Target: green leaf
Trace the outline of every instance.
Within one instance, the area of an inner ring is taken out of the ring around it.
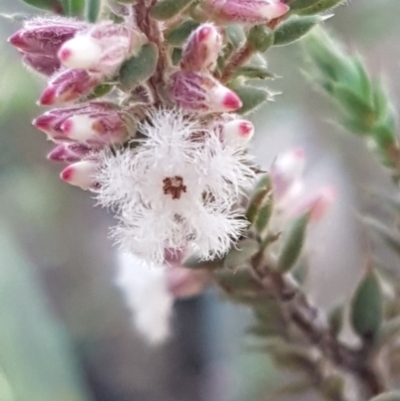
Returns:
[[[255,187],[249,201],[246,212],[246,219],[251,223],[255,222],[256,217],[260,208],[262,205],[264,199],[271,190],[271,184],[270,179],[267,173],[260,178]]]
[[[275,74],[271,73],[265,66],[261,66],[245,65],[247,66],[240,67],[234,70],[233,77],[234,78],[239,77],[237,76],[242,76],[249,79],[260,79],[275,78]]]
[[[165,33],[165,38],[168,44],[174,46],[178,46],[178,47],[183,45],[190,35],[200,24],[192,19],[186,20],[176,27],[170,29]]]
[[[305,213],[294,221],[291,225],[283,240],[283,245],[281,249],[278,257],[277,268],[280,272],[285,273],[291,270],[295,265],[302,251],[305,238],[306,234],[306,231],[310,217],[309,213]]]
[[[249,264],[252,257],[258,253],[260,249],[260,244],[255,239],[247,238],[237,242],[234,248],[229,251],[225,258],[223,266],[228,269],[233,270],[244,266]]]
[[[341,84],[334,85],[333,95],[338,101],[341,106],[346,109],[347,113],[351,115],[356,115],[367,126],[371,126],[374,121],[374,113],[371,107],[368,103],[366,99],[360,96],[356,93],[350,88]]]
[[[217,269],[222,268],[223,264],[223,259],[219,259],[217,258],[213,260],[209,261],[205,261],[198,258],[197,256],[193,255],[183,261],[182,264],[186,268],[195,270],[200,269],[214,270]]]
[[[21,0],[25,3],[29,5],[43,10],[50,11],[51,11],[55,13],[63,15],[67,10],[65,10],[64,6],[63,1],[59,0]]]
[[[344,3],[345,0],[298,0],[290,4],[291,12],[300,15],[311,15],[318,14],[323,12],[334,8],[339,5]]]
[[[226,290],[230,293],[232,297],[235,297],[235,294],[252,292],[257,293],[263,289],[262,285],[254,278],[251,275],[249,271],[245,268],[241,268],[233,272],[231,269],[220,269],[214,272],[214,276],[224,288]]]
[[[392,392],[387,392],[379,395],[369,400],[372,401],[400,401],[400,392],[398,391],[390,391]]]
[[[274,44],[274,32],[270,29],[264,25],[256,25],[250,29],[249,33],[247,37],[247,42],[255,51],[263,53],[271,46]]]
[[[123,63],[120,72],[120,83],[122,90],[129,91],[133,89],[141,83],[145,81],[152,76],[156,69],[158,58],[158,47],[153,43],[148,43],[142,47],[138,55],[133,57]]]
[[[372,268],[364,277],[358,287],[354,295],[351,305],[351,322],[355,332],[365,339],[374,340],[380,329],[383,318],[383,302],[379,279]]]
[[[182,49],[177,47],[173,49],[171,56],[171,60],[173,65],[175,66],[179,64],[181,60],[182,56]]]
[[[162,21],[170,19],[182,12],[186,9],[192,4],[194,0],[160,0],[151,8],[150,15],[154,18]]]
[[[273,199],[272,192],[270,192],[264,198],[260,207],[257,214],[254,225],[258,233],[261,234],[265,231],[268,226],[272,214],[273,208]]]
[[[308,33],[313,28],[318,25],[321,21],[321,17],[313,16],[307,17],[293,17],[288,19],[278,26],[274,33],[274,46],[282,46],[290,44],[300,39]]]
[[[82,17],[84,13],[85,7],[85,0],[63,0],[63,2],[65,6],[66,15],[73,17]]]
[[[236,112],[243,115],[251,112],[255,110],[268,100],[270,95],[267,90],[259,88],[254,87],[249,85],[238,85],[234,84],[230,86],[240,98],[243,104],[241,108]]]
[[[97,18],[98,18],[101,6],[101,0],[86,0],[86,8],[85,12],[86,18],[88,21],[92,23],[96,22]]]
[[[97,98],[102,97],[108,94],[114,87],[114,85],[105,83],[106,84],[102,84],[96,87],[92,93],[87,97],[87,100],[92,100]]]

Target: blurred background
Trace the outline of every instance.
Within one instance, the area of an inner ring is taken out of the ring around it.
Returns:
[[[151,347],[134,331],[131,314],[115,284],[116,262],[115,250],[107,237],[112,218],[95,205],[88,193],[62,183],[58,178],[61,167],[46,160],[45,156],[51,147],[45,136],[31,127],[30,121],[42,112],[35,103],[44,83],[22,67],[17,52],[6,43],[6,38],[19,27],[20,23],[0,17],[0,365],[0,401],[237,401],[268,400],[283,377],[275,370],[266,356],[246,350],[245,330],[252,318],[247,309],[227,304],[216,291],[208,290],[202,297],[176,302],[174,307],[173,336],[164,346]],[[307,155],[307,185],[310,189],[329,182],[338,189],[338,199],[329,215],[311,234],[310,275],[307,284],[315,301],[326,308],[350,296],[365,266],[366,235],[357,223],[356,210],[373,212],[377,206],[366,194],[366,186],[391,191],[390,180],[366,149],[362,141],[344,132],[332,123],[331,104],[314,91],[301,73],[307,68],[299,44],[270,50],[269,61],[270,69],[282,78],[267,85],[282,95],[252,116],[257,128],[255,148],[261,166],[268,167],[277,153],[298,146],[304,147]],[[324,23],[352,49],[356,49],[363,56],[372,72],[386,77],[393,99],[400,105],[400,48],[398,44],[400,5],[399,0],[354,0],[336,10],[335,17]],[[16,0],[0,0],[0,11],[5,14],[35,12]],[[351,341],[351,333],[345,331],[344,340]]]

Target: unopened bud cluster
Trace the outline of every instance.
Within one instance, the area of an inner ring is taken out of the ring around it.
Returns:
[[[239,114],[255,108],[268,98],[266,90],[248,85],[247,78],[261,78],[269,75],[263,62],[254,68],[251,58],[267,48],[250,43],[258,28],[271,32],[288,16],[289,6],[281,0],[206,0],[189,8],[178,9],[177,3],[169,10],[164,7],[169,0],[163,0],[152,6],[140,1],[120,5],[119,23],[109,20],[92,23],[61,17],[46,17],[26,22],[8,41],[20,51],[24,63],[45,77],[47,84],[39,99],[39,105],[55,107],[35,119],[33,124],[56,145],[48,156],[50,160],[69,164],[61,173],[63,181],[95,192],[100,204],[115,210],[121,223],[114,231],[114,237],[127,250],[149,261],[163,263],[166,248],[173,253],[195,253],[203,259],[212,259],[225,254],[247,229],[244,204],[256,177],[256,167],[247,147],[254,134],[254,125]],[[300,174],[302,153],[298,151],[277,161],[271,172],[277,205],[287,204],[300,185],[295,177]],[[239,28],[247,41],[233,41],[231,35],[232,24]],[[323,214],[320,197],[311,201],[315,216]],[[192,28],[181,39],[181,23]],[[199,15],[202,23],[189,19],[190,12]],[[171,46],[168,37],[180,37]],[[268,38],[268,46],[273,44],[273,33]],[[173,54],[180,54],[174,61]]]

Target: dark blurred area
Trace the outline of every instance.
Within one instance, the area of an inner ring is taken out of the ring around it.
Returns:
[[[161,347],[150,347],[134,330],[130,313],[115,283],[116,256],[107,232],[113,218],[102,209],[93,207],[94,201],[87,193],[62,183],[58,178],[60,166],[47,161],[45,157],[52,145],[29,122],[42,112],[35,103],[44,83],[22,67],[17,52],[6,43],[6,38],[19,27],[19,22],[0,17],[0,341],[0,401],[212,401],[267,400],[281,378],[266,356],[246,351],[244,332],[252,316],[246,309],[226,304],[216,292],[208,291],[200,298],[175,302],[172,339]],[[338,201],[329,217],[313,234],[316,249],[311,259],[312,270],[308,284],[313,297],[321,305],[328,307],[340,297],[346,299],[360,276],[365,238],[355,219],[355,210],[367,209],[374,212],[375,205],[366,197],[365,186],[390,191],[390,181],[360,140],[342,131],[330,121],[333,117],[330,103],[314,92],[302,73],[306,67],[299,44],[294,45],[272,50],[269,56],[269,68],[282,78],[270,83],[271,88],[283,93],[252,117],[257,126],[257,156],[265,168],[278,152],[296,146],[303,146],[307,152],[308,183],[309,187],[330,181],[338,188]],[[324,24],[364,57],[371,71],[385,76],[394,100],[398,102],[400,91],[400,48],[398,44],[400,5],[398,0],[353,0],[335,11],[335,16]],[[7,14],[36,12],[16,0],[1,0],[1,12]]]

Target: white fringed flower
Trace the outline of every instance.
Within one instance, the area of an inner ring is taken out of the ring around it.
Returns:
[[[168,285],[165,268],[149,266],[145,261],[127,253],[120,252],[118,255],[118,271],[116,279],[116,283],[123,293],[128,307],[131,311],[133,315],[133,322],[136,329],[150,344],[155,346],[163,343],[170,336],[170,327],[174,298],[168,289]]]
[[[159,110],[151,113],[146,122],[140,126],[140,131],[146,138],[134,149],[119,150],[115,153],[106,150],[100,154],[101,167],[95,178],[99,185],[98,196],[99,204],[116,209],[120,223],[112,233],[124,250],[131,252],[147,260],[160,263],[164,260],[164,250],[167,248],[174,251],[188,249],[195,252],[200,258],[209,259],[223,255],[227,252],[233,241],[237,240],[246,226],[242,211],[238,206],[240,198],[253,182],[254,174],[251,168],[251,160],[242,147],[236,149],[231,145],[222,142],[218,133],[205,128],[200,121],[178,110]]]

